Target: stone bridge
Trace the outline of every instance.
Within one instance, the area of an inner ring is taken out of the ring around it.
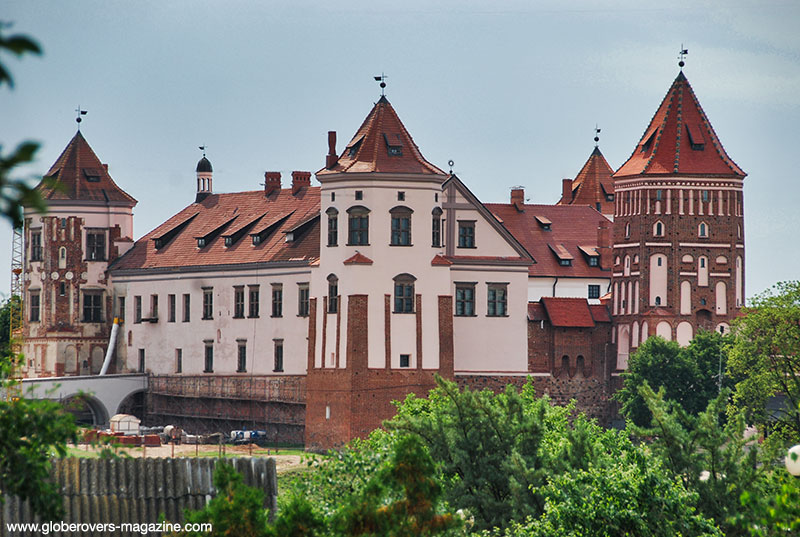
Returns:
[[[108,427],[110,417],[118,413],[132,413],[143,419],[144,394],[148,385],[147,374],[110,374],[101,376],[96,375],[23,379],[21,383],[24,397],[57,400],[69,405],[70,410],[75,414],[78,422],[99,427]]]

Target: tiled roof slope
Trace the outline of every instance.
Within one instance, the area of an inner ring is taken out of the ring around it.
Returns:
[[[368,172],[441,175],[444,181],[446,174],[423,157],[410,135],[386,97],[382,96],[375,105],[341,155],[332,167],[323,169],[317,172],[318,177],[336,173],[364,173]]]
[[[293,195],[291,189],[283,189],[265,197],[264,190],[210,195],[198,203],[193,203],[136,242],[132,248],[112,265],[111,271],[139,269],[171,268],[294,261],[313,263],[319,259],[319,223],[320,187],[308,187]],[[263,232],[265,236],[259,244],[253,245],[251,234]],[[204,247],[199,248],[197,238],[209,235],[213,236]],[[164,245],[156,249],[156,237],[169,237]],[[225,247],[225,236],[237,238],[231,246]],[[294,239],[286,243],[287,234],[291,230]],[[186,225],[171,237],[170,232],[179,228],[182,224]],[[243,228],[252,225],[248,230]]]
[[[745,177],[745,173],[726,153],[683,72],[680,72],[673,83],[629,159],[614,173],[614,178],[643,175],[693,174],[702,175]]]
[[[78,131],[44,177],[55,181],[55,186],[48,185],[43,180],[37,187],[45,200],[66,200],[104,202],[116,202],[133,206],[138,202],[120,188],[113,180],[80,131]]]
[[[560,277],[589,277],[608,278],[610,273],[597,266],[590,266],[586,256],[578,246],[597,246],[597,229],[601,223],[609,221],[593,208],[581,205],[538,205],[524,204],[522,213],[512,204],[495,204],[489,203],[485,206],[501,220],[504,225],[534,258],[535,263],[529,266],[529,276]],[[571,266],[562,266],[551,246],[562,245],[573,258]],[[551,222],[549,232],[537,221],[536,216],[546,218]]]
[[[542,297],[541,301],[546,311],[552,325],[556,327],[594,327],[595,323],[587,299],[581,298]]]
[[[572,194],[571,199],[561,199],[557,204],[562,205],[589,205],[596,208],[596,203],[601,203],[602,214],[613,214],[614,201],[607,201],[607,195],[614,193],[614,186],[612,176],[614,172],[601,152],[599,147],[595,147],[592,153],[572,183]]]

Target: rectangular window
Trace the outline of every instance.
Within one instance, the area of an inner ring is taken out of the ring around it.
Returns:
[[[125,321],[125,310],[126,302],[125,304],[126,297],[120,296],[117,300],[118,308],[117,312],[117,316],[120,321]]]
[[[397,194],[397,200],[400,201],[405,201],[405,192],[403,191],[398,191]]]
[[[157,321],[158,317],[158,295],[156,294],[151,295],[150,313],[149,317],[152,322]]]
[[[59,295],[62,296],[66,296],[66,283],[64,282],[60,282],[59,285]]]
[[[328,239],[327,246],[338,246],[338,213],[334,212],[328,212]]]
[[[205,345],[204,356],[204,373],[209,373],[213,372],[214,360],[213,343],[207,341]]]
[[[191,294],[183,294],[183,313],[182,322],[190,322],[191,316],[191,310],[190,306],[191,302],[190,298]]]
[[[274,372],[283,372],[283,339],[275,339],[274,342]]]
[[[438,215],[434,215],[432,218],[432,247],[441,247],[441,217]]]
[[[282,317],[282,284],[272,284],[272,317]]]
[[[703,190],[702,193],[702,201],[704,202],[708,202],[709,200],[709,191],[707,190]]]
[[[355,200],[363,200],[363,191],[355,191]]]
[[[234,286],[234,318],[244,318],[245,312],[244,286]]]
[[[588,285],[588,298],[591,299],[599,299],[600,297],[600,285],[593,284],[589,284],[591,285]]]
[[[328,313],[338,313],[338,279],[329,277],[328,284]]]
[[[593,266],[594,267],[599,266],[599,258],[596,256],[592,256],[588,258],[588,262],[589,266]]]
[[[102,292],[93,292],[85,291],[83,298],[83,322],[90,323],[98,323],[103,322],[102,311],[102,300],[103,296]]]
[[[309,283],[299,283],[298,286],[298,316],[305,317],[309,315]]]
[[[658,201],[662,200],[662,191],[663,190],[660,189],[656,190],[656,200],[658,200]]]
[[[349,223],[349,245],[369,245],[369,217],[368,213],[359,211],[354,211],[350,213],[348,221]]]
[[[507,284],[488,284],[488,288],[487,292],[488,296],[487,309],[487,316],[499,316],[497,317],[507,316]]]
[[[398,280],[395,281],[394,290],[394,313],[414,313],[414,281]]]
[[[41,231],[31,231],[30,259],[30,261],[42,261],[42,235]]]
[[[260,293],[260,287],[257,285],[251,285],[248,290],[249,292],[249,308],[248,317],[255,318],[259,317]]]
[[[176,349],[175,351],[176,363],[176,373],[182,373],[182,349]]]
[[[394,213],[391,218],[391,245],[396,246],[411,246],[411,233],[410,229],[411,221],[411,217],[410,213]]]
[[[237,372],[246,372],[246,342],[242,341],[239,341],[237,347]]]
[[[168,322],[173,323],[176,321],[176,294],[168,294]]]
[[[40,322],[40,291],[30,291],[30,298],[29,321],[32,322]]]
[[[142,323],[142,297],[137,295],[138,296],[134,296],[134,323]]]
[[[145,366],[146,368],[145,359],[145,349],[141,348],[139,349],[138,350],[138,357],[139,361],[138,368],[138,372],[143,373],[145,372]]]
[[[475,284],[456,284],[456,300],[455,304],[456,310],[455,316],[474,316],[475,307]]]
[[[205,320],[213,319],[213,288],[203,288],[203,308],[202,319]]]
[[[106,247],[105,249],[106,241],[106,235],[105,231],[99,230],[87,230],[87,247],[86,252],[87,260],[94,261],[104,261],[106,258]]]
[[[475,221],[458,221],[458,248],[475,248]]]
[[[408,354],[401,354],[400,357],[400,367],[403,368],[408,368],[410,365],[410,355]]]

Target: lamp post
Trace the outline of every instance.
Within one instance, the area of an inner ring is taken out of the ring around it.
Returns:
[[[800,445],[795,445],[789,449],[785,458],[785,466],[788,472],[792,475],[796,477],[800,476]]]

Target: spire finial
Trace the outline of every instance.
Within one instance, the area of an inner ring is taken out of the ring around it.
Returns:
[[[381,96],[383,97],[385,93],[385,89],[386,85],[385,81],[388,77],[382,72],[383,73],[379,76],[374,77],[375,81],[380,81],[381,92]]]
[[[206,156],[206,152],[207,146],[205,145],[201,145],[203,146],[199,146],[199,149],[203,152],[202,154],[205,159]]]
[[[449,168],[449,174],[451,175],[453,174],[453,170],[454,162],[451,158],[448,162]]]
[[[81,115],[85,115],[88,113],[87,111],[82,109],[79,104],[79,106],[75,111],[77,115],[76,116],[76,122],[78,125],[78,130],[80,130],[80,124],[82,121]]]
[[[594,140],[595,142],[595,147],[598,147],[599,139],[599,135],[601,131],[601,130],[596,123],[596,125],[594,130],[595,132]]]
[[[678,55],[679,60],[678,64],[681,70],[682,72],[682,70],[685,65],[684,58],[688,53],[688,49],[684,47],[683,43],[682,42],[680,51],[679,56]]]

